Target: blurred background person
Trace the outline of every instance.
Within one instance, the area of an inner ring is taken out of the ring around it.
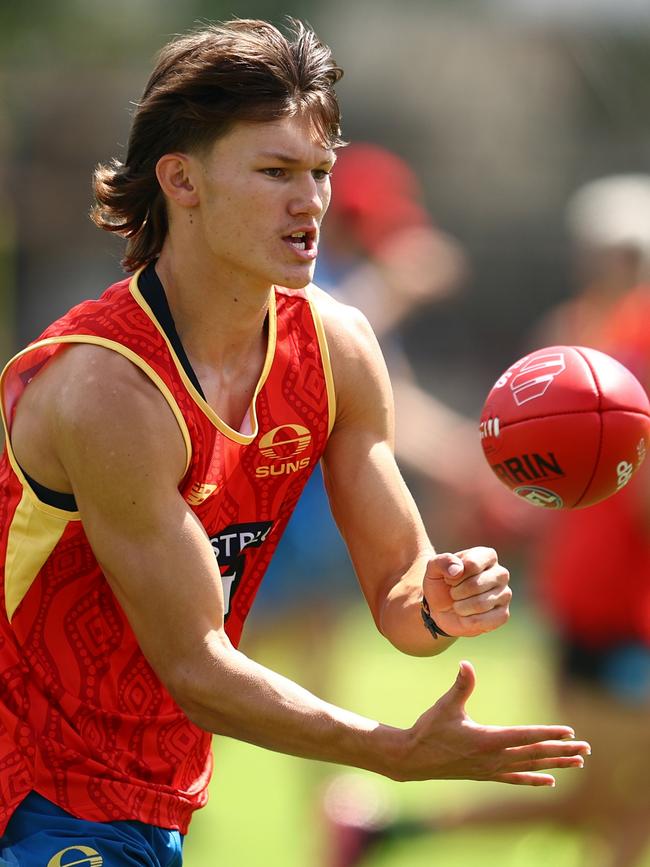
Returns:
[[[650,478],[647,466],[615,496],[588,509],[542,513],[523,507],[536,518],[530,552],[532,589],[552,635],[558,705],[570,723],[590,739],[594,755],[565,794],[542,801],[495,802],[449,813],[439,810],[429,817],[386,819],[386,807],[368,785],[348,776],[349,785],[331,789],[326,798],[332,833],[332,867],[371,863],[372,848],[395,838],[481,827],[522,826],[544,822],[581,830],[584,842],[582,862],[586,867],[633,867],[641,863],[650,838],[650,553]],[[597,348],[619,359],[650,390],[650,175],[623,175],[600,178],[583,186],[569,200],[565,218],[573,255],[575,294],[544,317],[532,338],[533,349],[547,345],[583,345]]]
[[[428,481],[450,493],[465,493],[476,468],[471,459],[477,457],[475,424],[419,386],[417,377],[405,348],[404,325],[426,307],[435,318],[435,307],[461,289],[468,275],[468,262],[460,243],[434,224],[425,206],[421,182],[406,160],[378,144],[356,143],[340,152],[334,175],[333,197],[325,229],[325,247],[317,278],[337,298],[363,310],[380,340],[392,378],[397,410],[402,418],[396,434],[396,450],[401,467],[417,476],[417,482]]]

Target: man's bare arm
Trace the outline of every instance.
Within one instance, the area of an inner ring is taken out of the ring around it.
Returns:
[[[369,769],[396,779],[456,778],[491,779],[526,785],[550,785],[552,778],[545,769],[580,764],[588,745],[570,740],[571,730],[563,726],[492,728],[477,725],[466,718],[463,706],[473,686],[472,668],[466,665],[455,686],[408,730],[388,726],[327,703],[235,650],[225,634],[221,579],[207,535],[176,489],[185,459],[183,441],[171,411],[157,390],[136,368],[115,353],[97,348],[74,349],[52,363],[47,390],[32,407],[39,406],[43,427],[51,432],[51,442],[76,498],[88,538],[150,664],[190,719],[205,729],[286,753]],[[14,442],[29,470],[38,479],[39,465],[26,442]]]
[[[367,322],[359,312],[318,295],[327,330],[337,395],[337,420],[324,457],[325,481],[335,517],[349,549],[357,575],[379,629],[399,650],[415,655],[435,655],[449,646],[450,638],[433,638],[423,625],[420,606],[424,592],[434,619],[442,629],[453,637],[478,635],[503,625],[508,620],[511,592],[508,586],[508,574],[491,548],[474,548],[453,554],[436,554],[428,537],[417,508],[398,470],[393,451],[393,407],[390,383],[380,349]],[[436,431],[431,429],[431,448],[436,449]]]

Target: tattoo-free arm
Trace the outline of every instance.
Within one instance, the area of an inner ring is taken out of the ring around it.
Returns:
[[[436,623],[451,636],[475,636],[506,623],[511,595],[507,570],[499,564],[496,554],[491,548],[474,548],[452,554],[436,554],[423,525],[418,509],[400,474],[393,453],[393,404],[389,379],[378,344],[364,317],[356,310],[322,299],[337,395],[337,419],[324,458],[324,476],[334,516],[349,549],[356,573],[379,630],[400,650],[413,655],[435,655],[449,646],[451,639],[431,636],[422,623],[420,604],[424,593]],[[430,430],[431,448],[435,450],[437,430]]]
[[[565,726],[494,728],[477,725],[466,717],[463,706],[473,687],[473,669],[466,663],[453,688],[407,730],[389,726],[328,703],[236,651],[224,633],[222,584],[211,546],[202,526],[180,496],[177,487],[185,462],[183,441],[172,412],[154,386],[130,363],[107,349],[73,348],[52,362],[46,378],[47,388],[38,393],[40,374],[32,386],[35,429],[47,431],[52,454],[61,467],[76,498],[88,538],[147,660],[186,714],[204,729],[290,754],[369,769],[396,779],[458,778],[489,779],[528,785],[547,785],[553,782],[546,769],[580,764],[587,745],[565,739],[571,731]],[[17,426],[16,446],[35,478],[40,476],[42,451],[31,452]]]

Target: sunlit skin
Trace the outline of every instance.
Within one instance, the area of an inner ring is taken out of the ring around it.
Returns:
[[[309,117],[297,116],[266,123],[238,123],[203,154],[167,154],[158,162],[157,173],[162,188],[167,197],[171,230],[163,246],[158,265],[159,272],[172,275],[174,284],[183,288],[183,305],[187,304],[186,285],[193,296],[206,294],[214,300],[250,299],[255,305],[268,298],[272,284],[301,289],[313,279],[321,223],[330,201],[330,172],[335,159],[334,152],[319,142]],[[296,232],[305,232],[304,250],[298,241],[288,239]],[[177,264],[183,262],[182,274]]]
[[[300,115],[272,122],[238,123],[204,152],[166,154],[158,161],[157,176],[167,201],[170,229],[156,267],[165,287],[178,333],[209,399],[217,403],[217,395],[232,394],[232,382],[240,384],[238,395],[216,409],[238,426],[265,360],[266,338],[264,327],[272,285],[297,289],[306,286],[313,279],[321,222],[331,199],[330,174],[336,154],[321,142],[309,117]],[[298,232],[304,233],[303,239],[289,237]]]
[[[179,491],[187,454],[178,424],[158,388],[127,359],[105,347],[81,345],[58,354],[25,390],[14,419],[12,440],[17,460],[33,478],[56,490],[74,492],[88,540],[148,662],[184,712],[201,728],[282,752],[372,770],[395,779],[490,779],[518,785],[553,785],[549,768],[581,766],[589,745],[575,740],[568,726],[487,727],[470,721],[464,709],[475,683],[473,667],[464,662],[453,687],[406,729],[397,728],[331,705],[244,655],[231,644],[224,626],[225,607],[222,582],[207,533]],[[333,152],[319,142],[305,117],[260,124],[238,124],[204,153],[166,154],[156,168],[169,213],[169,232],[157,265],[181,340],[210,406],[228,423],[238,427],[249,408],[267,350],[266,315],[274,283],[298,290],[312,280],[320,225],[329,201]],[[417,656],[435,656],[455,639],[433,638],[423,625],[419,608],[424,591],[439,627],[456,637],[481,635],[505,624],[509,615],[509,574],[490,547],[436,554],[395,461],[393,403],[388,373],[375,337],[362,314],[315,289],[309,289],[325,331],[336,395],[336,415],[322,463],[332,510],[350,552],[361,587],[378,628],[399,650]],[[435,700],[424,684],[422,704]]]
[[[296,289],[302,287],[312,280],[316,258],[320,224],[329,204],[331,194],[329,173],[334,161],[334,154],[314,139],[314,132],[308,118],[294,117],[271,123],[238,125],[225,137],[218,140],[205,158],[195,158],[200,167],[197,184],[200,205],[197,217],[197,233],[200,248],[222,280],[251,291],[268,291],[273,283]],[[306,233],[306,249],[299,249],[297,242],[291,243],[288,237],[297,232]]]

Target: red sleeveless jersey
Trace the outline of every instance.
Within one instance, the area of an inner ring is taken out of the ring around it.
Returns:
[[[211,763],[211,735],[194,725],[175,703],[142,654],[128,622],[99,567],[85,535],[81,514],[39,500],[15,459],[7,436],[0,476],[0,834],[19,802],[33,789],[77,817],[99,821],[130,819],[186,832],[192,812],[206,803]],[[10,431],[16,405],[27,384],[62,346],[77,343],[96,344],[117,351],[139,367],[159,389],[175,415],[187,447],[187,468],[179,490],[211,538],[227,604],[226,631],[235,646],[266,567],[309,475],[323,453],[334,415],[333,385],[322,324],[308,293],[278,289],[272,294],[268,320],[268,351],[247,419],[239,432],[226,425],[205,401],[173,328],[148,302],[136,277],[114,284],[96,301],[81,302],[6,366],[2,379],[2,408],[6,431]],[[172,321],[159,282],[161,303]]]

